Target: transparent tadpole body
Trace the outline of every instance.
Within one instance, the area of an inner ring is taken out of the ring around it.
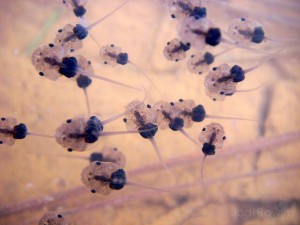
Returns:
[[[40,76],[43,76],[51,80],[57,80],[61,75],[59,72],[60,64],[65,54],[63,49],[59,47],[49,44],[51,45],[47,45],[39,47],[33,52],[32,57],[32,63],[37,71],[38,71]]]
[[[101,152],[103,160],[103,162],[111,162],[116,164],[123,168],[124,166],[125,168],[126,160],[125,155],[120,151],[116,148],[109,147],[105,147]]]
[[[111,193],[110,192],[114,190],[111,185],[112,181],[112,175],[119,170],[122,169],[120,166],[114,163],[109,162],[105,162],[95,161],[96,162],[91,162],[88,166],[84,168],[81,174],[81,179],[84,185],[93,193],[98,193],[103,195],[107,195]]]
[[[204,7],[202,0],[168,0],[168,8],[172,18],[175,19],[180,20],[192,15],[195,11],[196,6],[199,9]],[[206,12],[205,15],[206,17]]]
[[[179,108],[175,107],[177,106],[173,106],[169,103],[164,101],[160,101],[156,103],[155,103],[153,107],[153,109],[156,113],[157,117],[157,121],[158,127],[162,130],[169,129],[171,124],[177,116],[179,116],[180,113]]]
[[[150,109],[144,102],[137,100],[135,100],[126,105],[125,108],[126,128],[130,131],[134,131],[138,130],[146,124],[151,123],[155,124],[156,122],[156,115],[154,110],[150,107]]]
[[[211,21],[207,18],[196,19],[193,17],[187,17],[179,23],[178,28],[178,34],[180,38],[183,42],[186,42],[191,44],[191,46],[198,50],[203,50],[206,46],[207,45],[206,41],[206,37],[207,33],[209,30],[213,25]]]
[[[177,100],[179,101],[174,102],[174,106],[179,109],[179,113],[180,117],[184,120],[184,127],[186,128],[191,128],[194,122],[192,119],[191,114],[193,109],[196,105],[194,101],[195,100],[189,99],[184,100],[182,99]]]
[[[212,99],[216,101],[220,101],[224,100],[226,96],[231,95],[236,91],[237,83],[233,81],[233,78],[231,73],[231,69],[227,64],[223,64],[221,65],[213,68],[204,79],[204,83],[206,94]]]
[[[65,219],[61,214],[47,214],[43,216],[40,220],[38,224],[39,225],[68,225],[68,223]]]
[[[247,47],[254,43],[258,44],[262,42],[265,38],[265,35],[263,27],[260,23],[254,20],[247,18],[241,18],[237,19],[234,19],[230,24],[228,30],[228,34],[232,40],[234,40],[236,44]]]
[[[186,53],[190,48],[190,44],[188,43],[184,43],[177,38],[175,38],[168,42],[163,51],[163,52],[167,60],[172,61],[177,61],[175,62],[182,60],[186,58]]]
[[[205,155],[211,155],[215,154],[214,150],[222,148],[223,144],[226,139],[224,128],[219,124],[217,123],[210,123],[204,127],[199,135],[199,140],[204,146],[202,150]],[[205,145],[212,147],[210,152],[206,152]]]
[[[64,147],[68,149],[69,152],[76,151],[85,151],[90,143],[95,143],[98,139],[103,129],[103,125],[97,117],[93,116],[88,119],[88,120],[83,117],[77,117],[70,119],[66,120],[66,122],[59,126],[56,131],[55,136],[57,143]]]
[[[83,43],[81,38],[80,40],[74,33],[74,29],[76,29],[76,27],[70,24],[68,24],[63,27],[63,28],[58,30],[58,32],[54,41],[54,44],[57,46],[61,46],[64,50],[67,53],[77,51],[83,47]]]
[[[0,120],[0,143],[3,144],[10,146],[11,146],[15,143],[15,139],[13,137],[11,132],[17,124],[17,120],[15,118],[9,117],[11,118],[6,118],[2,117]]]

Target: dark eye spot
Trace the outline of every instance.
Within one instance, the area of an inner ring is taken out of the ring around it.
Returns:
[[[74,150],[72,148],[68,148],[68,152],[72,152]]]

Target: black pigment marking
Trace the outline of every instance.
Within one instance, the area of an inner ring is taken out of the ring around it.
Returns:
[[[12,130],[4,129],[0,129],[0,133],[8,135],[11,134],[13,134],[13,131]]]
[[[189,43],[185,44],[181,42],[180,41],[180,45],[176,47],[173,48],[171,52],[172,54],[182,51],[188,51],[190,49],[190,45]]]
[[[43,59],[45,63],[49,64],[51,66],[61,66],[61,63],[56,60],[55,58],[46,57]]]
[[[119,56],[111,52],[106,52],[107,55],[112,58],[115,59]]]
[[[169,115],[171,114],[163,110],[162,112],[163,116],[171,122],[172,120],[173,122],[173,118]]]
[[[72,0],[74,7],[78,7],[79,6],[77,0]]]
[[[217,136],[216,132],[213,132],[211,136],[210,135],[209,144],[212,145],[216,138],[216,134]]]
[[[238,30],[239,34],[240,34],[246,37],[252,37],[253,35],[253,31],[249,30]]]
[[[136,121],[138,124],[138,125],[143,127],[144,125],[145,127],[145,123],[144,119],[138,111],[134,111],[134,115],[136,119]]]
[[[104,182],[108,182],[107,183],[111,181],[111,179],[109,178],[104,177],[106,176],[101,176],[95,175],[93,178],[93,179],[102,183]]]
[[[222,82],[226,82],[233,79],[234,77],[234,76],[230,74],[231,75],[224,76],[220,78],[217,79],[217,82],[222,83]]]
[[[190,13],[192,12],[192,8],[189,7],[189,5],[182,2],[178,2],[178,5],[182,10],[187,12]]]
[[[204,35],[205,37],[206,33],[202,31],[197,29],[192,29],[194,30],[190,30],[195,34],[200,35]]]
[[[75,27],[73,30],[73,34],[71,34],[68,36],[62,41],[67,42],[68,42],[78,37],[76,35],[74,32]]]

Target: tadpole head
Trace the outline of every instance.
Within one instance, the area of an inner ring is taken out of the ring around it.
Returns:
[[[208,143],[204,143],[203,147],[202,148],[202,152],[206,155],[214,155],[215,153],[215,146],[213,145]]]
[[[21,123],[18,125],[14,126],[13,131],[13,138],[16,139],[24,139],[27,135],[27,128],[25,124]]]
[[[122,65],[126,65],[128,62],[128,54],[126,53],[119,53],[117,59],[117,63]]]
[[[192,121],[197,122],[202,122],[204,119],[206,115],[206,112],[203,106],[201,105],[199,105],[195,107],[192,110],[192,115],[191,117]]]
[[[87,10],[83,7],[85,6],[79,6],[75,8],[74,9],[73,11],[76,17],[83,17],[85,15],[86,11]]]
[[[92,116],[87,122],[87,124],[85,128],[85,142],[88,143],[93,143],[97,141],[100,135],[103,130],[103,126],[99,119],[95,116]]]
[[[158,129],[157,125],[156,125],[152,123],[148,123],[138,129],[139,131],[139,133],[143,138],[148,139],[153,138],[157,132],[158,130]]]
[[[77,84],[79,88],[83,88],[84,89],[90,86],[92,82],[92,79],[91,79],[87,76],[80,74],[80,75],[76,80]]]
[[[111,189],[118,190],[122,189],[125,185],[126,183],[126,175],[124,170],[122,169],[120,169],[115,172],[111,174],[111,179],[109,180],[111,180],[109,184],[109,186]]]
[[[184,120],[181,118],[176,117],[173,121],[169,123],[169,128],[174,131],[177,131],[183,128],[184,126]]]
[[[207,33],[206,36],[205,40],[207,44],[213,46],[217,46],[221,41],[222,33],[221,35],[221,30],[218,28],[210,28]]]
[[[190,50],[190,46],[191,47],[190,43],[186,43],[186,44],[182,42],[180,42],[180,46],[182,50],[186,52],[186,51]]]
[[[67,57],[63,58],[63,59],[59,69],[59,73],[63,75],[68,78],[70,78],[74,77],[77,73],[78,67],[78,63],[76,58],[74,57]]]
[[[80,24],[76,24],[76,25],[73,30],[74,33],[79,40],[82,40],[86,38],[88,34],[88,30],[83,26]]]
[[[191,13],[190,16],[190,17],[194,17],[197,20],[203,18],[205,18],[207,15],[207,11],[205,7],[194,7],[194,8]]]
[[[262,27],[256,27],[254,30],[252,40],[252,42],[257,44],[261,43],[264,39],[265,37],[265,33]]]
[[[235,65],[231,68],[230,72],[233,77],[233,82],[237,82],[235,83],[243,81],[245,78],[245,71],[244,73],[243,68],[237,65]]]
[[[95,152],[90,155],[89,160],[90,162],[99,161],[103,161],[103,157],[102,153]]]
[[[206,52],[204,55],[204,59],[205,61],[208,65],[213,63],[214,62],[214,58],[213,54],[209,53],[211,52]]]

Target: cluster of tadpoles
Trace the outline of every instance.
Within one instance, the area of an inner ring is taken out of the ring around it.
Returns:
[[[226,96],[231,96],[236,92],[242,91],[237,89],[237,84],[245,80],[245,75],[250,72],[256,69],[264,63],[271,59],[282,50],[284,46],[276,52],[272,54],[250,48],[253,45],[257,45],[267,41],[280,42],[280,40],[276,40],[265,36],[265,32],[263,26],[255,20],[244,18],[235,19],[231,21],[229,26],[228,31],[224,32],[213,23],[207,16],[207,11],[204,5],[203,1],[183,0],[169,0],[169,10],[173,19],[177,19],[178,23],[178,34],[179,38],[175,38],[168,42],[164,49],[164,55],[168,60],[177,62],[183,60],[187,57],[187,53],[192,47],[198,52],[191,54],[187,64],[188,70],[192,73],[200,75],[209,71],[210,67],[214,62],[216,57],[238,48],[263,54],[268,55],[264,60],[248,69],[244,69],[238,65],[231,66],[224,64],[215,67],[204,77],[204,84],[207,95],[214,101],[220,101],[224,100]],[[204,50],[207,46],[212,47],[219,46],[222,42],[231,46],[225,50],[215,54]],[[231,39],[229,41],[222,36],[225,34]]]
[[[83,47],[83,41],[89,34],[90,30],[131,0],[127,0],[113,11],[88,26],[77,24],[75,26],[68,24],[58,31],[53,43],[39,47],[32,53],[32,62],[40,76],[53,80],[63,77],[76,80],[78,87],[84,89],[88,111],[88,117],[80,116],[68,119],[58,127],[54,136],[30,132],[24,123],[18,123],[15,118],[2,117],[0,121],[0,144],[13,145],[15,140],[24,138],[28,135],[32,135],[53,138],[64,148],[70,152],[77,151],[81,152],[86,150],[103,136],[127,134],[139,134],[142,138],[150,140],[162,165],[170,172],[163,159],[154,137],[159,130],[170,129],[181,133],[196,145],[201,147],[204,155],[202,165],[201,174],[203,178],[203,167],[205,156],[214,155],[216,150],[221,149],[226,138],[223,127],[217,123],[211,123],[204,126],[199,135],[198,141],[193,139],[184,129],[192,127],[194,122],[202,122],[205,118],[220,119],[240,119],[238,118],[207,115],[205,108],[200,104],[196,105],[192,99],[185,100],[181,99],[175,102],[159,101],[152,106],[136,99],[125,106],[125,111],[106,120],[100,120],[97,115],[91,115],[90,107],[87,94],[87,89],[91,84],[93,78],[98,79],[129,88],[142,91],[142,89],[115,81],[95,74],[91,62],[81,55],[75,53]],[[207,11],[202,1],[182,0],[169,0],[168,5],[172,18],[177,19],[179,24],[178,34],[181,39],[175,38],[168,42],[164,50],[164,54],[167,60],[178,61],[185,59],[189,50],[194,47],[198,52],[191,55],[187,65],[190,72],[198,74],[207,73],[215,58],[236,48],[244,48],[250,50],[249,45],[258,44],[270,39],[266,37],[262,25],[253,20],[244,18],[238,19],[232,21],[227,32],[223,32],[212,23],[207,17]],[[125,162],[125,155],[113,148],[109,148],[101,153],[93,153],[90,158],[90,163],[81,173],[82,183],[93,193],[108,194],[113,190],[120,190],[126,185],[135,185],[156,190],[167,191],[162,189],[147,186],[128,181],[124,170]],[[252,71],[275,55],[270,55],[262,62],[248,69],[244,69],[237,65],[231,67],[225,64],[212,68],[204,80],[207,95],[214,100],[222,100],[227,96],[233,95],[236,91],[237,84],[245,79],[245,74]],[[110,44],[99,48],[99,61],[110,66],[132,64],[128,58],[128,53],[122,51],[120,47]],[[63,3],[72,8],[75,15],[83,20],[86,12],[84,5],[87,0],[63,0]],[[39,225],[49,225],[68,224],[62,215],[47,214],[40,219]],[[122,117],[126,125],[127,131],[109,132],[104,132],[105,125]],[[217,54],[209,52],[201,52],[206,46],[217,46],[222,42],[235,46]],[[222,33],[227,34],[231,40],[227,40],[222,37]],[[147,76],[145,77],[153,84]]]

